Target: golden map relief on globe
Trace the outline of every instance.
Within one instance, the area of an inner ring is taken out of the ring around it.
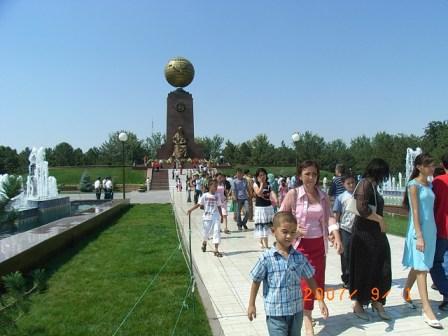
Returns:
[[[165,67],[165,77],[168,83],[175,87],[185,87],[189,85],[192,81],[194,77],[194,68],[191,62],[185,58],[181,57],[178,57],[171,59]]]

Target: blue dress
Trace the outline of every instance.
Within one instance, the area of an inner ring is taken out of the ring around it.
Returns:
[[[428,271],[432,268],[434,258],[437,232],[434,215],[434,204],[435,196],[432,190],[432,185],[425,186],[413,179],[407,185],[409,196],[409,187],[415,185],[417,188],[417,194],[419,206],[419,216],[421,229],[425,245],[424,252],[421,252],[416,249],[416,233],[414,227],[412,207],[411,201],[409,200],[410,206],[408,220],[408,227],[404,249],[404,253],[402,263],[405,267],[410,267],[416,270],[423,271]]]

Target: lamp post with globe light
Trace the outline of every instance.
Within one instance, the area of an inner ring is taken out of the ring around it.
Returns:
[[[125,181],[125,150],[124,145],[125,147],[125,143],[128,139],[128,137],[127,133],[123,132],[121,132],[118,136],[119,141],[122,143],[122,165],[123,171],[122,175],[123,181],[123,199],[125,199],[125,186],[126,188]]]
[[[295,153],[296,151],[295,160],[295,164],[297,170],[298,162],[298,143],[300,139],[300,134],[297,132],[296,132],[292,134],[291,138],[295,146]]]

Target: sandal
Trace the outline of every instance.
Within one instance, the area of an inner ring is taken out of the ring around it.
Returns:
[[[219,257],[223,257],[222,253],[218,251],[215,251],[214,254],[214,256]]]
[[[207,243],[203,243],[201,248],[203,252],[206,252],[206,247]]]

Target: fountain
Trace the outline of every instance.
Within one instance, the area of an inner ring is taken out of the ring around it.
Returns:
[[[38,200],[54,198],[58,197],[57,185],[55,177],[48,176],[48,163],[45,159],[44,147],[40,147],[39,149],[33,148],[29,157],[29,174],[27,179],[25,195],[25,200]]]
[[[38,149],[33,148],[29,157],[29,172],[23,192],[19,195],[13,198],[10,205],[17,213],[17,219],[15,225],[16,231],[11,233],[23,232],[30,229],[50,222],[63,217],[70,216],[70,202],[69,197],[61,197],[58,195],[56,179],[48,174],[48,163],[45,159],[45,152],[43,146]],[[3,183],[7,178],[7,174],[0,176],[0,190],[2,189]]]
[[[421,149],[417,147],[414,151],[412,148],[407,148],[406,154],[405,165],[406,170],[405,173],[405,180],[403,185],[403,175],[400,171],[398,174],[398,179],[394,176],[389,176],[389,179],[383,183],[381,190],[384,198],[387,205],[392,205],[401,206],[406,184],[408,181],[413,169],[413,164],[416,156],[423,152]]]
[[[418,155],[422,153],[422,152],[421,148],[417,147],[414,151],[412,148],[407,148],[406,161],[406,174],[405,179],[406,177],[406,184],[409,180],[409,178],[412,173],[413,168],[415,159]]]

